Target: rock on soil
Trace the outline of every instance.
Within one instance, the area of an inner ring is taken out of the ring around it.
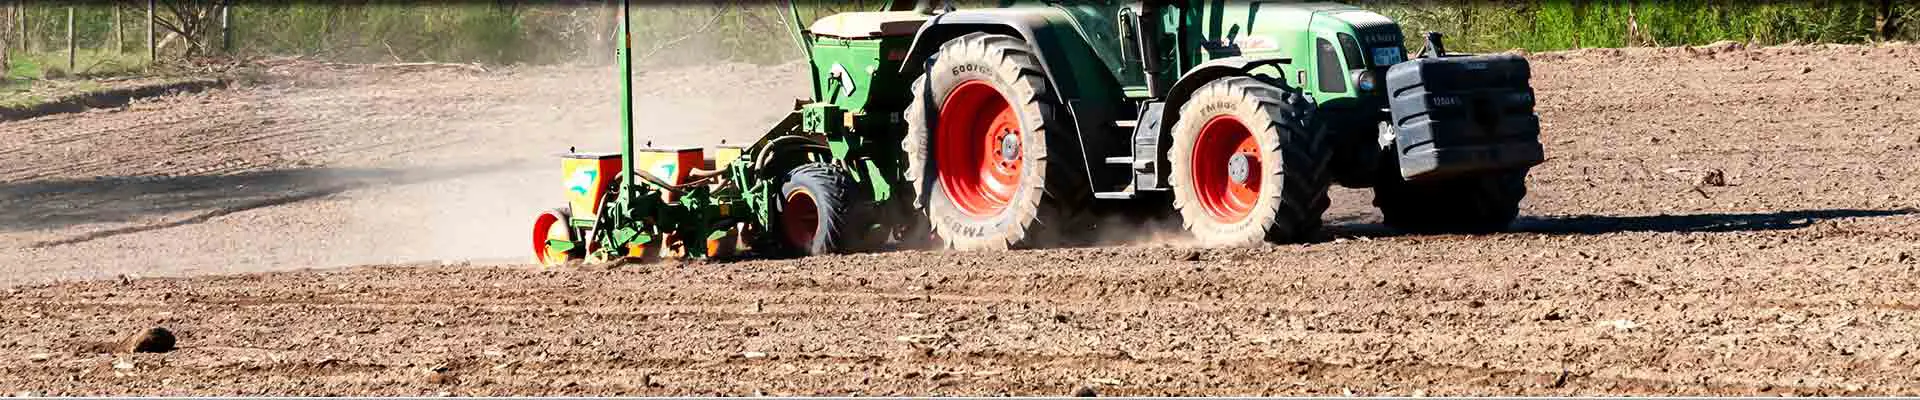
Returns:
[[[160,327],[153,327],[134,333],[121,341],[120,352],[125,353],[159,353],[170,352],[176,348],[176,337],[170,330]]]

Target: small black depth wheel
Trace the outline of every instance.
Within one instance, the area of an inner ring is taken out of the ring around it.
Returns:
[[[808,163],[791,170],[778,198],[779,206],[774,229],[784,247],[796,255],[806,256],[862,250],[871,230],[871,207],[860,207],[856,202],[858,189],[849,174],[841,167],[827,163]]]
[[[1407,182],[1397,179],[1383,179],[1374,189],[1374,203],[1381,211],[1386,225],[1399,230],[1416,233],[1492,233],[1506,230],[1517,216],[1520,202],[1526,195],[1525,178],[1528,171],[1523,168],[1479,175],[1447,178],[1433,181]]]
[[[1318,230],[1326,207],[1330,175],[1325,172],[1329,155],[1324,135],[1303,122],[1312,105],[1303,95],[1251,77],[1227,77],[1205,84],[1181,108],[1180,119],[1175,123],[1169,156],[1175,208],[1179,210],[1185,226],[1203,246],[1243,246],[1267,242],[1291,242],[1305,240]]]

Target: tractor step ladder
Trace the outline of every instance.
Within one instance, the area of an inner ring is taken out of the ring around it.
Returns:
[[[1161,158],[1159,147],[1160,117],[1164,103],[1149,102],[1140,107],[1140,118],[1131,120],[1118,120],[1111,123],[1112,128],[1125,132],[1130,132],[1131,144],[1129,151],[1131,155],[1104,157],[1102,165],[1109,168],[1125,168],[1132,178],[1130,183],[1119,191],[1093,193],[1096,199],[1133,199],[1142,191],[1160,191],[1166,189],[1160,180],[1156,165]]]

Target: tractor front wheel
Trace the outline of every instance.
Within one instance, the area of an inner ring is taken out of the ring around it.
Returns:
[[[902,143],[908,160],[906,177],[917,196],[915,204],[924,208],[934,233],[953,249],[1000,249],[1054,245],[1071,233],[1085,234],[1083,207],[1089,195],[1084,171],[1068,162],[1052,162],[1048,134],[1063,127],[1054,114],[1050,89],[1032,49],[1024,40],[1006,35],[973,33],[945,42],[927,70],[913,85],[913,101],[906,111],[908,134]]]
[[[1324,168],[1329,156],[1322,136],[1302,121],[1312,105],[1304,96],[1251,77],[1230,77],[1213,81],[1197,90],[1189,101],[1182,105],[1179,120],[1175,123],[1169,155],[1175,208],[1181,213],[1184,225],[1203,246],[1245,246],[1265,241],[1288,242],[1304,240],[1319,228],[1321,215],[1325,211],[1329,177]]]

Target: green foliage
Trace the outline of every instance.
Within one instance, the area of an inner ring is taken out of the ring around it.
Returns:
[[[8,79],[0,81],[0,108],[11,108],[28,107],[74,95],[82,94],[106,89],[106,85],[93,80],[45,80]]]
[[[242,54],[301,55],[356,61],[446,61],[504,63],[539,61],[547,55],[525,25],[531,6],[518,7],[493,3],[440,3],[425,5],[412,2],[378,1],[360,4],[319,2],[265,2],[236,4],[232,9],[234,52]]]
[[[609,61],[616,1],[600,0],[453,2],[370,0],[311,2],[236,0],[231,13],[234,54],[246,56],[305,56],[351,62],[477,62],[495,64]],[[1592,47],[1697,45],[1722,40],[1762,43],[1856,43],[1881,40],[1920,40],[1920,1],[1895,1],[1895,12],[1905,23],[1894,38],[1882,37],[1876,33],[1877,3],[1870,0],[1812,0],[1793,2],[1719,0],[1353,0],[1402,22],[1414,48],[1420,31],[1445,31],[1453,48],[1464,51],[1494,51],[1516,48],[1547,50]],[[774,63],[801,57],[790,30],[796,24],[784,2],[725,0],[709,2],[634,2],[634,52],[647,64],[685,64],[727,61]],[[64,68],[66,9],[75,10],[75,39],[83,58],[106,59],[95,71],[126,71],[139,66],[145,49],[145,7],[138,1],[53,2],[32,0],[27,7],[27,52],[15,55],[15,76],[43,76],[48,64]],[[834,12],[879,10],[888,0],[795,0],[802,21],[809,22]],[[958,0],[961,7],[992,6],[998,0]],[[201,39],[219,54],[220,40],[214,37]],[[181,46],[175,41],[162,57],[178,56]],[[114,24],[113,7],[121,8],[120,24]],[[203,0],[160,0],[163,8],[170,2]]]
[[[74,67],[70,70],[67,66],[67,54],[63,52],[50,52],[18,53],[10,54],[7,78],[14,79],[50,79],[74,77],[105,77],[130,75],[143,70],[147,64],[146,56],[135,53],[118,53],[107,50],[82,49],[77,51],[74,58]]]
[[[1536,51],[1602,47],[1701,45],[1724,40],[1765,44],[1802,43],[1859,43],[1883,40],[1920,40],[1920,27],[1911,22],[1920,16],[1920,5],[1910,1],[1895,2],[1894,14],[1908,23],[1893,38],[1882,37],[1876,32],[1877,3],[1866,0],[1813,0],[1802,2],[1759,2],[1735,0],[1615,0],[1431,1],[1361,0],[1357,3],[1398,20],[1409,34],[1409,48],[1418,48],[1418,32],[1439,31],[1447,34],[1450,48],[1465,51],[1499,51],[1518,47]]]

